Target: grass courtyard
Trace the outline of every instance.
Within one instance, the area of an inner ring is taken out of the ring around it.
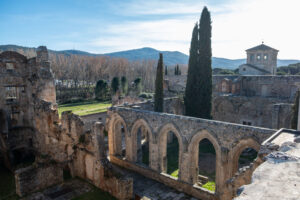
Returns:
[[[71,103],[63,104],[58,105],[58,110],[60,117],[61,115],[61,113],[65,111],[71,111],[75,114],[82,116],[96,113],[103,112],[107,111],[107,108],[111,106],[111,102],[101,102],[94,100],[87,100],[89,101],[84,101],[75,103]]]

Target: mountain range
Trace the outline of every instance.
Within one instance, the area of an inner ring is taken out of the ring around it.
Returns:
[[[95,54],[83,51],[77,50],[65,50],[59,51],[49,50],[50,52],[60,54],[71,55],[71,54],[75,55],[90,56],[108,56],[118,58],[125,58],[130,61],[147,60],[158,60],[158,53],[163,53],[164,59],[164,63],[167,65],[183,64],[187,64],[189,56],[185,54],[178,51],[161,51],[148,47],[144,47],[144,48],[129,50],[110,53],[102,54]],[[212,57],[212,67],[214,68],[235,69],[239,67],[239,65],[246,63],[246,59],[229,59],[216,57]],[[0,45],[0,51],[16,51],[18,52],[35,51],[35,48],[25,47],[14,45]],[[285,66],[296,63],[300,63],[300,60],[296,60],[278,59],[277,66]]]

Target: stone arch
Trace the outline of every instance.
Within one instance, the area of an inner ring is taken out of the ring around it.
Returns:
[[[158,162],[160,172],[166,172],[167,170],[167,138],[168,132],[172,131],[175,135],[177,138],[179,145],[179,154],[178,165],[179,171],[178,175],[179,181],[181,178],[181,165],[183,150],[184,149],[183,145],[183,140],[181,136],[180,132],[173,124],[169,123],[167,124],[165,124],[160,130],[158,136],[158,150],[159,164]]]
[[[134,123],[131,130],[132,150],[132,156],[133,162],[136,162],[137,160],[137,149],[138,151],[137,144],[137,135],[139,128],[143,127],[145,128],[147,132],[147,136],[149,140],[149,166],[151,166],[151,156],[153,140],[153,134],[150,127],[147,122],[143,119],[139,119],[134,122]]]
[[[125,154],[126,152],[125,158],[129,157],[128,156],[128,150],[127,152],[128,147],[128,143],[129,139],[127,128],[125,121],[121,116],[115,113],[115,114],[112,115],[110,119],[108,128],[109,144],[109,154],[113,156],[117,156],[121,154],[122,150],[122,133],[120,130],[121,127],[119,126],[123,126],[124,130],[125,138]],[[119,130],[117,131],[116,129],[118,128]]]
[[[247,138],[249,139],[243,139],[239,141],[237,145],[235,145],[231,151],[230,150],[229,157],[230,158],[229,162],[231,165],[230,170],[231,168],[231,176],[233,176],[238,170],[238,164],[239,158],[241,154],[243,151],[244,150],[248,148],[251,148],[257,151],[258,152],[260,148],[261,145],[258,142],[251,138]]]
[[[197,182],[198,172],[198,165],[199,147],[199,143],[204,139],[206,139],[210,141],[214,148],[216,153],[216,173],[215,171],[216,177],[215,181],[216,183],[216,191],[217,191],[223,179],[222,165],[221,160],[221,148],[217,140],[206,130],[200,130],[193,136],[189,144],[188,151],[189,151],[190,159],[190,173],[191,183],[194,184]]]

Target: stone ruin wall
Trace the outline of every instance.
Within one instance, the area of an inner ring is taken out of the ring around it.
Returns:
[[[69,112],[64,112],[59,120],[58,110],[57,110],[54,80],[48,60],[48,53],[46,47],[39,47],[37,50],[37,57],[28,59],[22,55],[15,52],[4,52],[0,54],[0,117],[1,121],[0,126],[0,146],[1,154],[5,156],[7,167],[13,170],[15,170],[14,161],[12,152],[17,148],[21,154],[29,150],[35,161],[31,166],[19,169],[15,171],[16,189],[17,194],[22,197],[31,193],[62,182],[63,180],[63,171],[70,171],[72,177],[79,177],[108,192],[119,199],[132,199],[133,191],[132,179],[124,178],[123,174],[112,166],[106,157],[105,151],[104,134],[104,126],[100,123],[84,123],[80,117]],[[15,89],[13,95],[7,98],[7,88],[11,88]]]
[[[79,116],[73,114],[67,111],[62,113],[61,119],[59,119],[58,112],[55,105],[45,101],[41,101],[35,105],[35,121],[36,127],[35,148],[38,150],[36,163],[42,165],[49,164],[51,167],[54,162],[57,170],[69,170],[73,178],[74,177],[79,177],[108,192],[119,199],[129,199],[132,197],[133,191],[132,179],[124,178],[123,174],[115,169],[113,167],[106,158],[104,136],[104,126],[100,123],[95,122],[92,126],[86,126]],[[27,170],[19,172],[17,170],[16,181],[20,180],[24,173],[27,173]],[[40,179],[35,181],[44,183],[44,179]],[[24,195],[21,191],[17,191],[20,196]],[[43,175],[47,176],[46,171]],[[56,179],[61,180],[57,176]],[[16,183],[21,184],[20,181]]]
[[[264,98],[256,97],[234,96],[218,95],[214,95],[212,113],[213,119],[217,120],[249,125],[270,128],[276,129],[283,128],[291,128],[292,108],[292,104],[288,103],[276,103],[279,101],[275,98]]]
[[[47,51],[46,47],[41,46],[37,50],[37,57],[28,59],[24,56],[18,53],[9,51],[0,54],[0,134],[0,150],[3,154],[6,166],[11,169],[18,164],[16,161],[24,158],[14,159],[22,154],[22,157],[30,156],[33,153],[32,144],[34,132],[34,109],[33,109],[36,99],[43,99],[55,103],[55,91],[54,80],[50,68],[50,64],[46,55]]]
[[[232,76],[215,75],[213,78],[213,100],[212,113],[213,119],[223,121],[242,124],[244,122],[250,125],[277,129],[282,127],[287,128],[291,128],[291,112],[294,101],[296,91],[300,88],[300,76],[242,76],[236,75]],[[168,92],[176,92],[183,93],[185,89],[186,76],[182,75],[180,76],[167,76],[165,81],[168,85]]]
[[[231,179],[238,170],[237,164],[240,153],[247,148],[252,148],[259,152],[260,145],[263,141],[275,132],[275,130],[240,125],[188,117],[163,113],[158,113],[137,109],[117,107],[112,107],[109,111],[106,125],[109,133],[109,148],[110,158],[113,163],[137,172],[145,176],[156,180],[200,199],[230,199],[234,196],[236,188],[250,181],[251,173],[245,173],[240,175],[241,179],[234,181]],[[204,138],[208,139],[214,146],[216,153],[216,193],[198,187],[194,185],[197,179],[197,145]],[[172,177],[163,173],[167,166],[165,166],[166,148],[167,143],[166,136],[169,131],[172,131],[177,137],[179,144],[179,175],[178,179]],[[149,167],[141,166],[137,164],[137,130],[143,126],[149,135],[149,153],[150,151]],[[120,132],[115,128],[121,123],[125,130],[126,152],[126,159],[120,159],[117,146],[120,146]],[[231,184],[226,183],[231,180]]]

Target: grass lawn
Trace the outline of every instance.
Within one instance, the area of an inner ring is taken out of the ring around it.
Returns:
[[[58,111],[60,116],[62,112],[67,111],[71,111],[75,114],[79,115],[80,116],[97,113],[101,112],[105,112],[107,109],[107,108],[111,106],[111,102],[101,102],[94,100],[90,100],[86,101],[75,103],[62,104],[58,105]]]
[[[208,181],[206,184],[202,185],[202,187],[211,191],[215,192],[215,182],[213,181]]]
[[[8,170],[7,169],[0,165],[0,200],[15,200],[19,199],[15,192],[15,183],[13,174]]]
[[[94,187],[91,191],[80,196],[72,199],[73,200],[116,200],[116,198],[115,198],[108,193],[103,191],[99,189]]]

